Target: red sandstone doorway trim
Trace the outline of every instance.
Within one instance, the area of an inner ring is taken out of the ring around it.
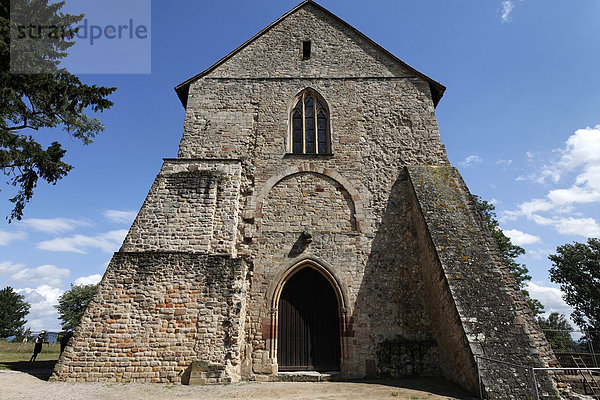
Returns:
[[[269,358],[275,362],[277,361],[278,317],[278,306],[281,294],[285,285],[295,273],[305,268],[311,268],[320,273],[330,284],[335,294],[338,304],[339,316],[340,358],[340,369],[344,370],[345,361],[349,355],[349,347],[348,339],[352,332],[351,322],[348,318],[348,303],[347,294],[329,267],[323,261],[313,257],[305,257],[295,261],[281,272],[274,281],[276,283],[269,287],[267,294],[270,304],[270,320],[267,326],[263,326],[263,335],[268,336],[266,340],[269,351]]]

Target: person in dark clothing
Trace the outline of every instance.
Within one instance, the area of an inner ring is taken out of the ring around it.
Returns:
[[[42,350],[43,343],[45,331],[42,331],[37,337],[35,340],[34,350],[32,355],[29,361],[31,362],[36,360],[37,356]]]

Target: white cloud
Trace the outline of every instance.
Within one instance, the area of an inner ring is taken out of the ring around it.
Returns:
[[[600,226],[596,220],[592,218],[574,218],[570,217],[557,219],[554,225],[559,233],[567,235],[579,235],[585,237],[600,237]]]
[[[500,159],[496,161],[496,164],[499,165],[506,167],[510,166],[513,162],[513,160],[511,159]]]
[[[23,264],[15,264],[9,261],[2,261],[4,262],[0,262],[0,276],[3,275],[10,275],[24,268],[26,266]]]
[[[526,255],[534,259],[540,260],[543,259],[547,259],[548,255],[555,252],[551,249],[528,249]]]
[[[11,242],[17,240],[22,240],[26,238],[26,233],[24,232],[12,232],[0,231],[0,246],[7,245]]]
[[[553,205],[549,202],[545,200],[541,199],[533,199],[529,201],[524,203],[519,206],[520,210],[523,214],[528,216],[534,213],[542,211],[548,211],[552,209]]]
[[[540,301],[544,306],[543,317],[547,318],[550,314],[554,312],[565,315],[569,323],[575,330],[572,335],[575,340],[579,340],[581,334],[577,332],[578,327],[571,318],[571,315],[574,310],[563,300],[563,292],[559,289],[545,286],[540,282],[528,282],[526,287],[531,297]]]
[[[543,286],[543,283],[528,282],[525,289],[529,291],[531,297],[539,300],[544,306],[544,314],[547,315],[553,312],[557,312],[566,315],[568,318],[574,310],[563,300],[563,293],[560,289],[551,287]]]
[[[537,236],[533,235],[514,229],[510,230],[503,230],[504,234],[510,238],[513,244],[518,245],[518,246],[532,244],[540,242],[542,240]]]
[[[538,215],[534,214],[530,216],[531,220],[540,225],[547,226],[552,225],[557,221],[554,219],[545,217]]]
[[[59,268],[53,265],[44,265],[34,268],[26,268],[18,270],[11,275],[11,279],[15,281],[30,284],[43,285],[53,287],[61,287],[63,283],[62,279],[66,278],[70,275],[70,271],[67,269]]]
[[[57,317],[58,313],[54,306],[58,304],[58,299],[65,292],[58,288],[45,285],[41,285],[34,288],[28,287],[14,290],[17,292],[24,295],[26,300],[31,306],[29,313],[26,317],[28,321],[26,325],[34,331],[38,331],[43,329],[56,331],[60,330]]]
[[[520,207],[519,211],[505,211],[499,221],[504,222],[514,220],[519,216],[523,215],[537,224],[545,226],[553,226],[557,232],[567,235],[577,235],[585,237],[596,237],[600,236],[600,225],[594,218],[588,217],[581,218],[567,217],[561,217],[557,216],[547,217],[531,212],[527,212],[527,207]],[[568,211],[570,209],[559,210],[554,210],[559,213]],[[548,211],[552,209],[550,207]]]
[[[461,166],[468,167],[470,166],[479,164],[483,162],[483,159],[477,155],[469,155],[469,156],[465,158],[465,160],[459,163]]]
[[[99,283],[102,277],[102,275],[98,274],[94,274],[88,276],[80,277],[74,280],[73,284],[74,286],[85,285],[95,284]]]
[[[126,230],[114,230],[96,236],[76,235],[70,237],[58,238],[37,243],[37,248],[43,250],[63,252],[73,252],[82,254],[86,254],[86,249],[91,248],[96,248],[109,253],[117,251],[125,237],[128,231]]]
[[[104,211],[104,216],[112,222],[126,224],[132,223],[138,213],[135,211],[131,211],[109,210]]]
[[[553,206],[551,202],[543,199],[535,199],[519,204],[518,209],[514,211],[507,211],[503,212],[500,221],[503,222],[509,220],[514,220],[521,216],[525,216],[532,219],[535,213],[548,211],[552,210]]]
[[[552,165],[548,166],[544,166],[538,176],[534,174],[530,174],[527,178],[537,183],[541,184],[545,184],[549,179],[553,183],[558,183],[561,177],[561,172],[557,165]]]
[[[67,232],[71,231],[78,227],[91,225],[90,223],[85,221],[65,218],[60,218],[42,219],[33,218],[29,219],[25,219],[20,223],[33,230],[47,233],[56,234]]]
[[[550,191],[547,196],[554,205],[562,205],[574,203],[587,203],[600,201],[600,190],[589,190],[589,188],[583,188],[578,186],[574,186],[568,189],[558,189]]]
[[[595,192],[600,190],[600,160],[600,124],[593,128],[589,127],[576,130],[567,140],[564,148],[555,150],[554,153],[560,155],[560,159],[544,167],[537,179],[538,182],[544,183],[546,177],[551,177],[553,182],[556,183],[567,174],[576,171],[578,174],[572,187],[575,188],[591,190]]]
[[[514,2],[509,0],[507,0],[502,2],[502,12],[501,17],[502,23],[507,23],[511,21],[510,15],[514,8]]]
[[[514,220],[523,216],[540,225],[553,226],[560,234],[590,237],[600,235],[600,226],[595,218],[574,214],[575,208],[578,204],[600,203],[600,125],[593,128],[578,129],[567,140],[563,149],[552,152],[559,156],[558,160],[550,163],[542,168],[539,174],[534,174],[527,177],[536,182],[545,184],[549,182],[555,185],[569,177],[574,178],[570,186],[549,189],[545,198],[535,198],[518,205],[517,210],[503,212],[500,221]],[[526,179],[519,176],[517,180]]]
[[[576,130],[574,134],[566,142],[567,145],[562,158],[560,164],[570,169],[580,166],[593,165],[599,165],[600,161],[600,125],[593,128],[588,127]]]

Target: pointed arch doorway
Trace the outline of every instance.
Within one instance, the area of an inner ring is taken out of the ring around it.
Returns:
[[[333,371],[340,369],[340,309],[336,294],[330,282],[317,270],[306,265],[293,274],[284,284],[278,303],[277,346],[277,359],[279,371],[300,371],[304,370]]]

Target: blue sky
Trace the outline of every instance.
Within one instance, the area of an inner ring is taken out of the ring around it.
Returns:
[[[472,192],[495,203],[503,230],[528,251],[521,259],[534,277],[528,289],[552,311],[568,312],[556,286],[549,281],[549,255],[561,244],[600,236],[600,45],[600,3],[596,0],[513,0],[358,1],[320,0],[321,4],[412,66],[448,87],[437,109],[440,132],[452,164],[459,169]],[[151,55],[150,74],[81,74],[85,82],[117,87],[113,108],[99,116],[107,129],[89,146],[84,146],[58,131],[36,133],[43,143],[59,138],[67,149],[67,161],[76,167],[57,186],[40,185],[21,222],[0,224],[0,287],[10,285],[19,290],[32,304],[28,325],[34,329],[60,329],[53,303],[70,284],[98,282],[113,252],[117,250],[161,166],[163,157],[175,157],[182,132],[184,111],[172,87],[203,70],[297,4],[288,0],[223,1],[152,2],[149,36],[138,46],[152,45],[136,55],[139,66]],[[87,12],[107,24],[124,18],[150,18],[142,0],[138,8],[119,9],[118,4]],[[0,213],[8,216],[10,187],[1,185]],[[118,64],[117,51],[104,59]],[[68,4],[74,10],[89,2]]]

